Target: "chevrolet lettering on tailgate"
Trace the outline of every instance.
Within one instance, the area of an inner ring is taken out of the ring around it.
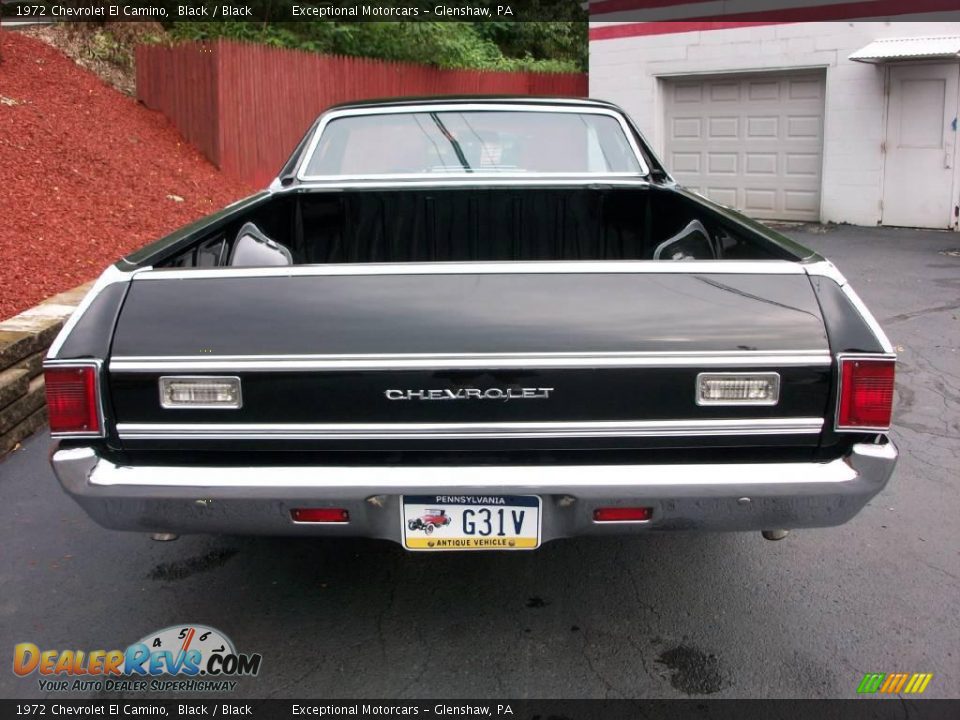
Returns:
[[[485,389],[473,388],[414,390],[389,389],[384,392],[388,400],[464,400],[477,399],[500,400],[504,401],[522,399],[548,399],[553,388],[494,388]]]

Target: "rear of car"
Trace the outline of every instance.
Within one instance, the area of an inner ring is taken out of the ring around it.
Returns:
[[[622,113],[602,104],[502,101],[341,108],[321,119],[270,190],[144,250],[107,271],[51,349],[46,365],[55,471],[67,491],[104,527],[151,532],[361,535],[398,541],[410,550],[529,549],[561,536],[666,530],[778,530],[843,524],[886,484],[897,458],[889,429],[895,356],[875,321],[834,266],[783,237],[675,186]],[[369,151],[378,126],[384,136],[423,135],[425,152]],[[536,131],[571,149],[560,162],[544,153]]]

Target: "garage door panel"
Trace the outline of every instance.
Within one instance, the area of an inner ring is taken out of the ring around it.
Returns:
[[[786,139],[803,138],[820,138],[822,122],[820,116],[789,116],[787,120],[787,126]]]
[[[738,167],[738,154],[732,153],[710,152],[707,157],[707,172],[712,175],[736,175]]]
[[[714,102],[736,102],[740,100],[740,84],[735,82],[727,83],[722,83],[718,82],[710,85],[710,99]]]
[[[787,175],[793,177],[805,176],[814,177],[819,177],[821,166],[821,159],[819,155],[815,153],[785,153],[785,159],[786,165],[784,170]]]
[[[676,103],[695,102],[700,102],[702,98],[702,84],[698,82],[696,83],[676,83],[674,90],[674,99]]]
[[[770,138],[778,139],[779,133],[779,117],[751,116],[747,118],[747,139]]]
[[[670,126],[672,130],[672,138],[677,139],[697,139],[702,138],[702,120],[699,118],[691,118],[680,117],[674,118]]]
[[[784,204],[787,210],[795,212],[814,212],[818,210],[819,200],[819,194],[804,190],[784,190]]]
[[[701,167],[700,159],[702,155],[698,152],[675,152],[671,154],[670,158],[671,164],[676,173],[692,173],[696,174],[700,173]]]
[[[705,195],[712,200],[721,204],[733,207],[738,205],[737,196],[737,191],[735,188],[715,187],[706,187]]]
[[[744,171],[746,175],[764,175],[768,176],[777,174],[777,153],[745,152],[745,158]]]
[[[675,80],[666,83],[666,157],[671,171],[678,181],[691,188],[703,188],[704,194],[720,203],[733,206],[759,218],[805,220],[817,220],[819,216],[823,134],[824,74],[820,73],[771,73]]]
[[[776,210],[778,205],[777,190],[771,188],[759,187],[745,188],[743,206],[748,213],[765,212],[772,212]]]
[[[708,139],[721,139],[738,138],[739,132],[739,117],[710,117],[708,120]]]
[[[822,80],[817,78],[808,78],[804,79],[793,79],[787,81],[788,91],[788,95],[790,99],[822,99],[824,86]]]
[[[779,101],[780,93],[780,83],[777,81],[763,81],[759,82],[753,81],[749,81],[746,83],[748,87],[747,98],[752,101]]]

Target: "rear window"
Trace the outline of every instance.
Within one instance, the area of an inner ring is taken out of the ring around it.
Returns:
[[[304,178],[457,175],[520,175],[535,174],[580,175],[642,174],[643,170],[619,120],[608,114],[581,112],[511,111],[445,111],[415,112],[348,116],[329,120],[305,167]]]

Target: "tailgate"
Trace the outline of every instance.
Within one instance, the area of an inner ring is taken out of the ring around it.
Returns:
[[[426,266],[318,266],[261,270],[149,271],[135,277],[118,321],[109,364],[109,383],[118,437],[126,447],[377,449],[691,447],[744,445],[815,446],[818,439],[830,391],[831,359],[819,307],[808,279],[797,265],[774,261],[748,264],[766,272],[696,271],[697,263],[632,264],[568,263]],[[778,372],[780,389],[777,405],[698,405],[695,392],[699,372]],[[162,408],[158,397],[160,376],[239,376],[243,403],[238,409]]]

